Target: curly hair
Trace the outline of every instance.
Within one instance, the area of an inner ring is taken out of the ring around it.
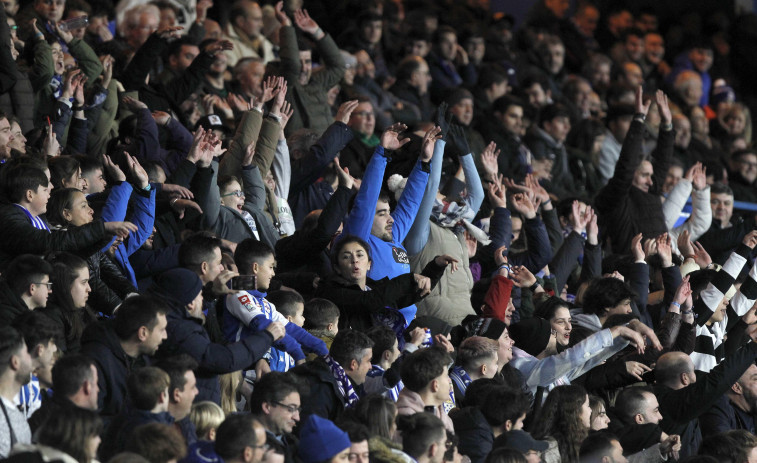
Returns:
[[[578,461],[581,442],[587,437],[589,429],[582,421],[580,416],[582,407],[588,397],[587,391],[581,386],[577,385],[557,386],[550,392],[532,426],[531,432],[534,439],[541,440],[548,437],[554,438],[557,442],[561,457],[561,461],[570,463]]]

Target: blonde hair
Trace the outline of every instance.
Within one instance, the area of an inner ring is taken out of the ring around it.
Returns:
[[[237,392],[242,380],[242,375],[241,371],[237,371],[221,375],[219,375],[219,379],[221,390],[221,407],[225,414],[230,414],[237,412]]]
[[[191,422],[195,425],[197,435],[200,440],[211,440],[210,435],[211,430],[217,429],[225,418],[225,414],[222,408],[212,401],[202,401],[192,405],[189,417]]]

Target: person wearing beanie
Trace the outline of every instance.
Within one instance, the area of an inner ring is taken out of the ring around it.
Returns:
[[[300,433],[300,438],[298,455],[303,463],[343,463],[347,461],[351,446],[351,442],[348,434],[340,429],[331,421],[316,415],[310,415],[305,421]]]
[[[166,271],[157,277],[154,286],[147,291],[152,295],[161,299],[170,309],[166,317],[168,321],[167,331],[168,339],[157,352],[157,357],[167,357],[181,353],[186,353],[198,362],[197,387],[199,391],[196,401],[210,400],[220,405],[220,386],[217,375],[242,370],[252,365],[265,354],[273,342],[283,337],[285,328],[281,323],[273,322],[264,330],[250,334],[236,342],[224,345],[211,342],[208,334],[204,327],[202,285],[200,278],[192,271],[181,267]]]
[[[658,339],[652,330],[638,320],[634,320],[627,326],[617,326],[597,332],[570,348],[558,354],[556,334],[548,320],[537,318],[531,318],[510,326],[509,331],[514,343],[511,365],[518,369],[526,379],[526,384],[533,393],[541,392],[543,397],[536,397],[537,404],[543,401],[547,392],[559,385],[564,385],[602,363],[616,353],[622,350],[632,342],[636,345],[638,351],[643,353],[645,346],[644,336],[649,340],[654,348],[658,350],[662,349]]]

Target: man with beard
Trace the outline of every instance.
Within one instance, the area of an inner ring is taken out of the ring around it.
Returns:
[[[399,135],[407,128],[402,124],[394,124],[383,133],[371,159],[366,167],[361,187],[355,199],[353,208],[344,223],[343,236],[355,235],[369,243],[372,262],[368,277],[377,280],[385,277],[392,278],[410,272],[410,262],[407,250],[401,244],[409,232],[417,214],[429,177],[431,159],[440,129],[432,128],[424,138],[422,151],[414,168],[407,179],[404,190],[393,212],[390,207],[390,198],[388,192],[382,192],[383,177],[390,154],[385,152],[398,149],[410,140]],[[416,307],[413,305],[399,310],[405,318],[405,327],[415,317]]]
[[[33,364],[24,339],[20,333],[12,327],[5,326],[0,328],[0,407],[4,415],[0,420],[0,458],[8,457],[10,450],[14,445],[31,443],[31,431],[23,413],[16,408],[14,400],[22,386],[28,383],[33,369]]]
[[[757,365],[752,364],[732,386],[719,399],[707,412],[700,417],[700,423],[703,437],[714,435],[726,431],[736,429],[742,429],[755,434],[755,414],[757,414]]]

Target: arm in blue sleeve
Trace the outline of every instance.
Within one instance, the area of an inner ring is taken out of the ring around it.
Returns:
[[[429,220],[439,187],[443,161],[443,155],[446,142],[443,140],[437,140],[434,149],[434,153],[431,162],[431,171],[417,215],[403,243],[410,256],[418,254],[427,243],[430,228],[430,224]]]
[[[429,177],[429,168],[428,163],[424,163],[419,159],[410,174],[407,180],[406,186],[402,194],[392,215],[395,221],[394,226],[394,236],[397,242],[403,242],[418,213],[418,211]]]
[[[383,181],[383,177],[387,162],[387,159],[384,154],[384,148],[380,145],[378,145],[371,159],[366,167],[361,186],[355,198],[354,204],[352,209],[344,224],[342,235],[352,234],[364,239],[367,239],[370,234],[374,219],[378,199]]]
[[[116,185],[111,189],[105,204],[101,212],[101,217],[104,222],[117,221],[125,221],[129,201],[133,188],[131,184],[127,182],[122,182]],[[105,252],[109,249],[115,238],[114,236],[105,247],[99,251]]]
[[[299,343],[295,338],[286,333],[284,337],[273,343],[273,346],[288,353],[297,361],[301,360],[305,358]],[[260,331],[265,330],[272,321],[262,314],[258,314],[250,320],[249,327],[256,331]],[[287,327],[293,323],[287,323]]]
[[[155,197],[156,193],[153,188],[149,193],[138,192],[134,196],[134,211],[130,217],[130,221],[135,224],[139,229],[135,232],[130,234],[128,238],[123,245],[127,256],[131,255],[142,246],[152,233],[155,219]]]
[[[682,276],[678,267],[674,265],[669,267],[663,268],[661,270],[664,290],[663,307],[668,307],[673,300],[676,292],[682,281]]]
[[[464,217],[470,221],[474,219],[484,199],[484,190],[472,155],[468,154],[459,158],[464,172],[468,196],[466,201],[470,208],[470,217]]]
[[[129,199],[133,190],[132,185],[127,182],[121,182],[111,188],[110,192],[101,213],[101,217],[105,222],[118,221],[123,221],[125,220]]]
[[[323,341],[317,338],[295,324],[291,322],[285,325],[285,327],[287,334],[294,338],[298,342],[300,346],[303,346],[321,356],[328,354],[328,349]]]

